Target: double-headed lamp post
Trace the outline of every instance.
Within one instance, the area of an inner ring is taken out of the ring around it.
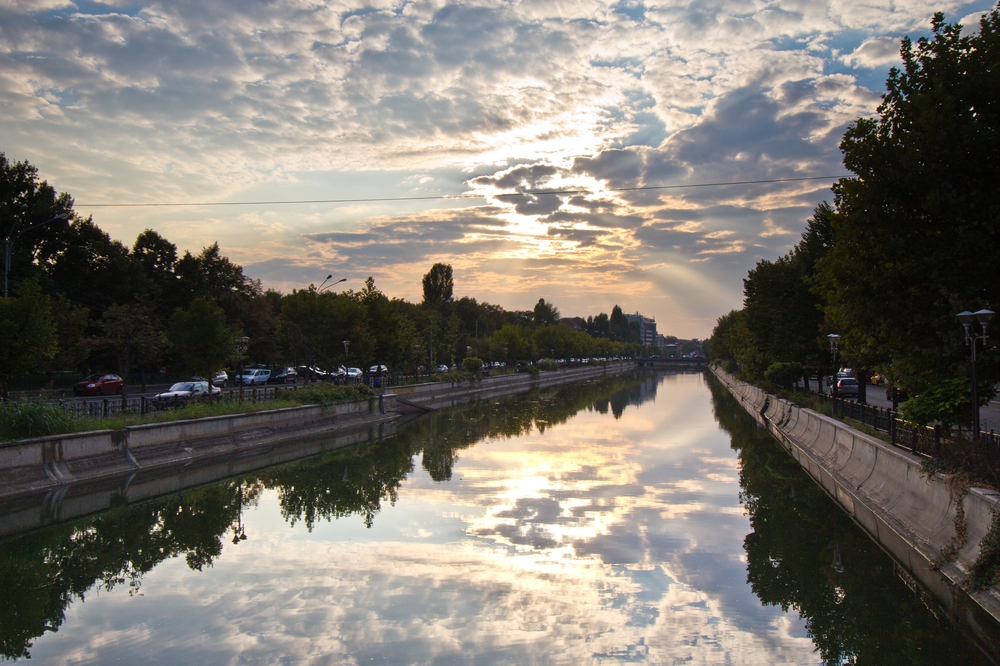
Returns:
[[[976,361],[977,357],[976,348],[976,342],[982,339],[985,349],[985,344],[988,338],[987,329],[988,325],[995,313],[987,309],[982,309],[976,312],[964,311],[956,315],[965,329],[965,343],[971,347],[972,375],[971,397],[973,410],[973,439],[978,440],[980,436],[980,407],[978,401]],[[977,334],[973,326],[977,320],[982,330],[982,334]]]
[[[62,213],[42,222],[37,223],[26,228],[14,234],[14,229],[17,223],[16,219],[10,228],[6,239],[4,259],[4,277],[3,298],[6,300],[8,296],[8,278],[12,249],[15,241],[24,234],[34,229],[45,225],[55,221],[65,219],[69,217],[69,213]],[[22,206],[22,211],[26,210],[26,206]]]
[[[838,398],[837,381],[837,364],[836,359],[838,350],[839,340],[841,336],[834,333],[832,333],[827,335],[830,345],[833,358],[833,376],[831,382],[831,394],[834,399]],[[831,403],[834,416],[836,412],[836,402]]]
[[[326,285],[326,282],[331,279],[332,279],[333,275],[329,274],[317,290],[316,289],[317,293],[321,293],[326,289],[330,289],[330,288],[347,280],[347,278],[341,278],[341,279]]]

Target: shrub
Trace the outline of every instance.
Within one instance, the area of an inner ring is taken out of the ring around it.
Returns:
[[[537,367],[541,370],[550,371],[557,370],[559,367],[558,363],[552,359],[542,359],[538,362]]]
[[[484,364],[482,360],[477,357],[469,356],[464,359],[462,363],[464,369],[469,372],[475,372],[479,370]]]
[[[56,405],[44,404],[39,401],[24,401],[22,402],[8,402],[0,404],[0,440],[11,440],[38,437],[76,431],[78,419],[71,413]]]

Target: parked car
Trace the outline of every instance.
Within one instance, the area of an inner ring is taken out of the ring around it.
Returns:
[[[297,380],[298,373],[295,368],[286,367],[273,374],[268,378],[267,383],[272,384],[283,384],[290,383],[294,384]]]
[[[266,384],[271,374],[269,369],[253,368],[251,369],[245,369],[240,379],[242,384],[245,386],[252,386]]]
[[[80,396],[108,395],[109,394],[121,394],[123,390],[123,382],[122,378],[114,374],[95,374],[89,376],[75,385],[73,390],[75,395]]]
[[[449,369],[447,365],[441,364],[436,367],[436,372],[441,373],[445,373],[449,372]]]
[[[837,383],[837,393],[838,397],[858,396],[858,382],[855,378],[840,378]]]
[[[229,378],[227,372],[221,369],[212,380],[212,384],[217,387],[226,388],[228,385]]]
[[[383,365],[374,365],[370,367],[369,372],[371,375],[384,374],[382,375],[388,374],[388,370],[387,366]]]
[[[193,399],[201,399],[221,395],[221,389],[212,385],[206,380],[196,378],[190,381],[174,383],[168,391],[156,395],[151,399],[154,407],[159,408],[185,404]]]
[[[360,368],[353,367],[349,367],[346,371],[346,375],[348,379],[360,379],[364,376]]]

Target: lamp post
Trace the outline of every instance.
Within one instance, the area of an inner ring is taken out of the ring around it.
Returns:
[[[239,336],[235,338],[235,344],[238,355],[238,365],[239,373],[238,377],[239,395],[239,400],[242,401],[243,395],[243,368],[242,363],[244,354],[247,350],[250,338],[246,336]]]
[[[323,286],[328,280],[332,278],[332,274],[327,276],[327,277],[317,290],[317,293],[321,293],[325,290],[330,288],[347,280],[347,278],[342,278],[325,286]]]
[[[978,440],[980,436],[980,407],[978,403],[977,376],[976,364],[977,359],[976,342],[982,339],[984,347],[988,338],[987,327],[995,313],[987,309],[982,309],[976,312],[964,311],[957,315],[960,322],[965,328],[965,343],[971,347],[972,375],[971,397],[973,410],[973,439]],[[972,327],[977,320],[982,330],[982,334],[977,334]]]
[[[837,383],[837,364],[836,359],[838,350],[839,340],[841,336],[834,333],[832,333],[827,335],[830,345],[833,358],[833,363],[834,373],[832,379],[831,390],[831,394],[834,399],[831,403],[832,414],[836,416],[836,403],[835,401],[838,396]]]
[[[14,229],[17,223],[17,219],[12,223],[8,233],[5,246],[4,263],[4,279],[3,298],[7,300],[8,294],[8,276],[12,250],[15,241],[21,236],[29,231],[57,220],[66,219],[70,213],[62,213],[45,221],[30,226],[14,234]],[[28,207],[22,205],[21,210],[23,213]]]
[[[344,368],[346,374],[349,370],[349,340],[343,340],[342,343],[344,348],[345,354],[345,361]],[[349,375],[345,375],[345,381],[349,379]]]

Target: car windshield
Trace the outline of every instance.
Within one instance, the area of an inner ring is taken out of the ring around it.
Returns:
[[[188,391],[192,391],[194,386],[193,383],[187,382],[183,382],[174,384],[170,388],[170,392]]]

